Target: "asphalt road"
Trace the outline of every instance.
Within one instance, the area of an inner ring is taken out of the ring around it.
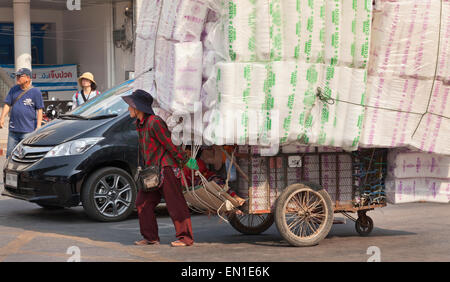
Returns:
[[[18,200],[0,197],[0,261],[66,261],[78,253],[81,261],[262,261],[366,261],[372,256],[367,254],[370,246],[379,248],[381,261],[450,261],[450,243],[448,235],[450,231],[450,206],[442,204],[411,204],[391,206],[368,213],[375,221],[374,231],[370,237],[359,237],[355,231],[353,222],[347,220],[346,224],[334,225],[328,237],[317,246],[305,248],[290,247],[281,237],[274,225],[262,235],[252,236],[242,235],[216,217],[197,215],[192,217],[196,245],[186,248],[173,248],[168,245],[174,238],[174,230],[170,218],[161,210],[158,219],[160,230],[161,246],[134,246],[133,242],[140,237],[136,214],[124,222],[108,223],[100,223],[92,221],[86,216],[81,207],[52,211],[41,209],[36,205]]]
[[[187,248],[173,248],[168,244],[175,239],[173,226],[163,207],[159,208],[158,222],[160,230],[161,246],[134,246],[133,242],[141,238],[136,213],[124,222],[101,223],[90,220],[84,212],[82,207],[51,211],[45,210],[31,203],[0,196],[0,261],[48,261],[62,262],[70,260],[83,261],[227,261],[235,262],[246,261],[266,262],[271,261],[351,261],[364,262],[375,256],[382,261],[450,261],[450,206],[446,204],[419,203],[390,206],[367,213],[373,218],[375,227],[370,237],[361,237],[356,233],[353,222],[349,220],[344,224],[334,225],[329,235],[317,246],[305,248],[290,247],[282,238],[274,225],[265,233],[255,236],[242,235],[217,217],[198,215],[192,217],[195,245]],[[373,253],[372,249],[379,250],[379,254]],[[0,172],[1,182],[3,178]]]

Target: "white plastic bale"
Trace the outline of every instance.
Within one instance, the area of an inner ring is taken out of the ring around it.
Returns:
[[[135,67],[135,76],[137,77],[133,84],[133,90],[141,89],[153,94],[152,87],[153,89],[154,71],[148,73],[147,71],[154,67],[155,37],[156,39],[160,11],[162,6],[162,1],[158,0],[151,0],[143,2],[140,15],[136,29],[136,45],[135,50],[136,54]]]
[[[199,41],[203,30],[203,26],[206,20],[208,9],[208,0],[164,0],[163,3],[161,19],[159,24],[158,35],[166,39],[181,42],[188,42]]]
[[[157,100],[163,109],[170,111],[181,111],[194,112],[194,103],[200,102],[200,93],[202,85],[202,42],[193,42],[175,43],[162,39],[158,39],[157,43],[158,49],[156,69]]]
[[[321,78],[321,68],[314,64],[300,63],[296,73],[292,74],[294,86],[291,94],[293,101],[288,118],[285,128],[286,128],[281,137],[283,142],[302,140],[300,141],[307,144],[309,143],[308,137],[311,135],[311,131],[313,119],[311,112],[316,99],[316,90],[320,83],[319,78]]]
[[[341,1],[342,8],[341,19],[341,30],[343,31],[339,40],[340,52],[339,56],[342,63],[348,66],[352,66],[355,53],[356,29],[356,20],[357,14],[355,10],[355,4],[358,6],[360,1]],[[358,66],[358,64],[355,65]]]
[[[427,102],[433,82],[430,80],[420,80],[412,78],[386,77],[369,76],[367,88],[367,97],[366,102],[367,106],[365,117],[363,135],[362,133],[361,145],[369,147],[377,146],[382,147],[401,147],[411,144],[411,138],[420,119],[421,114],[426,111]]]
[[[208,79],[210,77],[214,74],[214,67],[216,63],[223,61],[223,60],[217,52],[213,50],[204,50],[203,55],[203,63],[202,61],[203,69],[202,76],[204,79]]]
[[[282,10],[284,15],[291,14],[291,16],[284,16],[283,19],[284,32],[283,37],[284,43],[283,48],[283,52],[286,59],[295,59],[299,58],[300,46],[301,33],[300,28],[303,23],[302,22],[300,16],[301,16],[300,9],[300,1],[284,1],[282,6]]]
[[[363,70],[344,67],[323,66],[324,71],[322,72],[324,76],[321,88],[322,95],[332,99],[328,101],[317,100],[316,105],[313,109],[312,113],[316,118],[312,130],[312,143],[321,145],[342,147],[349,150],[353,150],[357,148],[362,128],[362,120],[364,113],[364,107],[361,105],[365,91],[365,71]]]
[[[269,61],[271,58],[271,41],[270,34],[271,22],[269,17],[270,11],[270,3],[273,1],[265,0],[256,0],[255,19],[255,25],[254,29],[255,35],[255,45],[256,59],[259,61]]]
[[[361,130],[364,107],[360,105],[365,93],[365,71],[341,67],[334,67],[284,61],[269,63],[220,63],[216,65],[220,74],[220,79],[212,79],[205,84],[211,93],[216,89],[218,102],[215,106],[219,113],[223,114],[222,120],[227,123],[236,122],[237,129],[236,134],[227,131],[223,136],[227,134],[245,143],[249,136],[256,136],[260,138],[269,138],[270,144],[276,141],[273,134],[281,139],[281,144],[299,140],[306,144],[314,144],[328,146],[343,146],[349,149],[354,149],[357,145]],[[332,99],[329,104],[317,98],[318,88]],[[215,81],[216,88],[212,87]],[[252,127],[249,122],[254,122]]]
[[[369,74],[382,73],[388,75],[413,76],[432,79],[435,73],[439,38],[439,21],[441,8],[440,1],[428,0],[403,0],[384,3],[383,10],[375,13],[374,18],[371,45],[371,55],[369,70]]]
[[[446,156],[444,155],[410,151],[405,151],[394,149],[389,152],[388,157],[388,177],[399,179],[404,178],[445,178],[450,179],[450,156]]]
[[[324,9],[324,28],[323,33],[324,39],[323,39],[325,48],[324,49],[324,60],[325,64],[329,64],[334,65],[338,64],[340,58],[340,54],[341,48],[340,42],[343,38],[344,34],[341,29],[342,11],[342,3],[339,1],[327,0]],[[351,34],[350,32],[347,34]]]
[[[285,112],[280,111],[280,139],[281,143],[286,143],[290,140],[296,140],[303,131],[304,133],[304,125],[300,119],[301,113],[307,111],[310,105],[305,105],[305,100],[303,96],[307,89],[308,83],[301,83],[301,79],[307,77],[307,73],[309,69],[309,65],[305,63],[301,63],[295,64],[295,69],[287,70],[288,79],[285,84],[288,88],[286,94],[288,95],[287,100],[287,104],[285,101]]]
[[[323,42],[324,30],[324,14],[321,10],[325,8],[324,1],[281,1],[282,29],[283,36],[282,38],[282,42],[279,43],[283,49],[283,53],[279,53],[285,59],[291,59],[314,63],[321,62],[322,58],[322,53],[324,46]]]
[[[293,61],[288,61],[284,62],[273,62],[273,71],[275,75],[275,83],[272,89],[274,101],[274,109],[278,112],[279,118],[278,124],[279,136],[282,140],[282,143],[286,139],[286,135],[288,135],[292,116],[293,104],[295,98],[297,81],[297,74],[299,70],[299,65]]]
[[[364,100],[366,93],[367,72],[359,69],[351,69],[351,74],[350,87],[342,89],[342,85],[339,89],[340,93],[339,94],[345,102],[341,102],[337,101],[340,112],[346,113],[345,118],[339,116],[337,123],[337,128],[344,128],[343,132],[344,136],[340,137],[337,132],[336,135],[343,140],[342,147],[348,149],[354,149],[359,145],[359,141],[361,137],[363,126],[363,122],[365,113]],[[344,119],[344,125],[339,125]],[[347,68],[341,68],[347,70]]]
[[[255,42],[255,20],[256,6],[254,1],[246,0],[228,0],[230,1],[225,1],[228,21],[224,21],[225,27],[225,46],[228,46],[229,54],[228,54],[231,61],[256,61]]]
[[[410,179],[388,179],[386,182],[386,189],[387,199],[389,203],[394,204],[404,203],[423,202],[450,203],[450,180],[429,178],[414,178]]]
[[[417,130],[413,133],[411,145],[423,151],[430,152],[437,152],[443,154],[450,155],[450,147],[449,143],[450,137],[450,86],[446,85],[441,81],[436,80],[434,85],[433,94],[431,95],[427,109],[427,113],[423,117],[417,127]]]
[[[356,14],[354,24],[352,31],[355,35],[355,39],[354,43],[351,47],[351,52],[353,55],[353,62],[352,66],[358,68],[367,68],[370,58],[369,51],[371,34],[372,26],[372,17],[373,11],[372,0],[362,0],[360,1],[353,1],[356,9]],[[351,40],[346,37],[346,29],[343,29],[345,34],[342,40]],[[342,17],[346,17],[345,13]],[[351,2],[349,1],[342,1],[345,2]]]
[[[442,7],[441,28],[441,33],[439,51],[440,49],[439,55],[439,59],[437,72],[437,76],[439,80],[447,81],[447,84],[450,80],[450,1],[442,1],[443,9]]]
[[[309,63],[318,63],[323,62],[324,51],[325,23],[324,13],[325,5],[325,0],[320,0],[318,1],[300,1],[301,21],[301,27],[300,25],[301,32],[299,56]]]

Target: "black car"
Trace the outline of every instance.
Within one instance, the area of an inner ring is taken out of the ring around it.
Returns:
[[[120,96],[132,94],[131,80],[120,85],[89,101],[73,111],[61,116],[33,133],[16,146],[11,157],[6,162],[4,168],[4,181],[5,187],[3,195],[32,202],[44,208],[50,208],[73,207],[82,204],[86,212],[91,218],[102,221],[116,221],[125,219],[134,209],[137,190],[133,180],[137,167],[138,141],[135,123],[128,113],[128,106]]]

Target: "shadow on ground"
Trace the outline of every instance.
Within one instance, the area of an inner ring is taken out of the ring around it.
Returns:
[[[82,207],[69,208],[57,210],[46,210],[34,204],[13,199],[0,200],[0,226],[9,227],[45,233],[54,233],[62,235],[85,237],[92,240],[116,242],[126,245],[132,245],[135,240],[140,238],[139,225],[136,211],[127,220],[120,222],[96,222],[87,217]],[[237,232],[233,227],[216,217],[195,214],[192,215],[193,229],[196,243],[215,244],[246,244],[269,247],[290,247],[282,238],[274,225],[261,235],[244,235]],[[172,222],[164,206],[159,206],[156,211],[157,213],[161,242],[169,242],[174,239],[175,233]],[[347,223],[333,226],[327,239],[349,238],[353,239],[361,237],[356,233],[353,222],[349,221]],[[376,222],[371,238],[416,235],[414,233],[388,229],[376,228]]]

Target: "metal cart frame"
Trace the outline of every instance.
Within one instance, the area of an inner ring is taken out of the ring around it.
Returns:
[[[265,231],[275,222],[282,237],[295,246],[308,246],[316,244],[328,235],[332,225],[335,213],[340,213],[355,222],[356,231],[362,236],[366,236],[370,234],[373,228],[373,220],[366,213],[372,210],[386,206],[386,198],[384,192],[384,184],[387,168],[386,162],[387,154],[387,149],[365,149],[353,152],[320,152],[316,147],[314,152],[306,153],[281,153],[271,157],[264,157],[267,168],[263,169],[268,178],[271,173],[275,175],[274,187],[270,187],[270,179],[267,185],[267,209],[255,210],[252,206],[253,173],[250,165],[253,157],[262,157],[252,154],[249,149],[247,154],[238,154],[238,163],[240,158],[247,161],[247,168],[245,172],[237,163],[238,175],[238,184],[243,177],[249,188],[249,204],[243,208],[244,215],[238,215],[234,213],[228,216],[230,224],[238,231],[245,234],[259,234]],[[305,179],[304,175],[305,169],[303,165],[307,156],[318,156],[319,166],[317,183],[305,181],[288,185],[288,158],[293,156],[300,157],[301,180]],[[340,187],[341,183],[340,176],[342,172],[339,166],[341,155],[351,156],[352,182],[351,201],[340,201],[342,191]],[[332,201],[330,195],[322,186],[322,177],[325,172],[321,162],[323,156],[335,159],[335,178],[336,187],[333,195],[336,200]],[[282,158],[282,172],[283,187],[277,187],[279,176],[278,170],[271,171],[270,158]],[[317,227],[315,234],[310,234],[302,228],[300,232],[293,232],[292,227],[297,222],[308,222],[306,229],[313,231],[312,225]],[[277,193],[275,202],[272,207],[270,189],[274,189]],[[370,190],[374,183],[377,188],[378,194],[373,197]],[[290,222],[287,218],[291,215],[298,218]],[[311,204],[310,196],[316,198],[315,202]],[[350,213],[357,213],[357,218],[353,217]],[[315,214],[314,211],[320,211],[320,214]]]

